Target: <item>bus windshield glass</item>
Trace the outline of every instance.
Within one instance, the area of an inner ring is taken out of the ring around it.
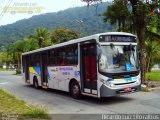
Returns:
[[[111,44],[109,45],[105,45],[101,46],[102,53],[101,54],[99,60],[99,67],[100,71],[108,73],[117,73],[133,71],[137,71],[138,69],[137,53],[136,46],[134,45],[117,45]]]

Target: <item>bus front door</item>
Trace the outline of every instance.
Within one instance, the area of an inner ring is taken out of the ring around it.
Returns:
[[[96,53],[97,55],[96,50],[96,44],[94,43],[89,43],[91,44],[87,44],[81,45],[81,77],[82,89],[83,93],[86,93],[93,94],[97,95],[97,62],[96,62],[97,60]]]
[[[41,82],[42,86],[46,86],[48,82],[48,76],[47,63],[47,53],[42,53],[41,58]]]

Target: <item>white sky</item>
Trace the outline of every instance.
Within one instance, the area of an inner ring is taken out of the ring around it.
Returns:
[[[15,8],[15,7],[19,7],[19,9],[24,8],[23,10],[26,10],[26,7],[31,6],[33,7],[31,8],[36,8],[33,6],[43,7],[43,8],[39,14],[51,12],[57,12],[57,11],[66,9],[72,7],[87,5],[86,3],[82,2],[80,1],[82,0],[22,0],[24,1],[20,0],[0,0],[0,26],[3,25],[14,23],[16,21],[21,19],[28,18],[34,15],[37,15],[37,13],[34,13],[30,14],[26,12],[20,13],[13,13],[13,12]],[[9,8],[7,8],[7,10],[11,10],[10,12],[6,13],[3,12],[5,6],[6,7],[8,4]],[[30,4],[32,5],[29,5]]]

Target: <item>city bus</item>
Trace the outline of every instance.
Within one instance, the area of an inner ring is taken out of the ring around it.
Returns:
[[[92,35],[85,37],[72,40],[54,45],[27,52],[22,54],[22,58],[23,78],[27,84],[33,85],[36,88],[54,89],[63,91],[70,92],[73,98],[79,98],[83,95],[95,97],[97,98],[113,96],[129,93],[133,93],[140,90],[141,81],[137,46],[137,39],[135,35],[129,33],[121,32],[106,32]]]

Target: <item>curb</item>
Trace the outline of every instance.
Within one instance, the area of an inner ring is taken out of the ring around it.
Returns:
[[[149,88],[149,90],[154,91],[152,90],[160,89],[160,87],[155,87],[153,88]]]

